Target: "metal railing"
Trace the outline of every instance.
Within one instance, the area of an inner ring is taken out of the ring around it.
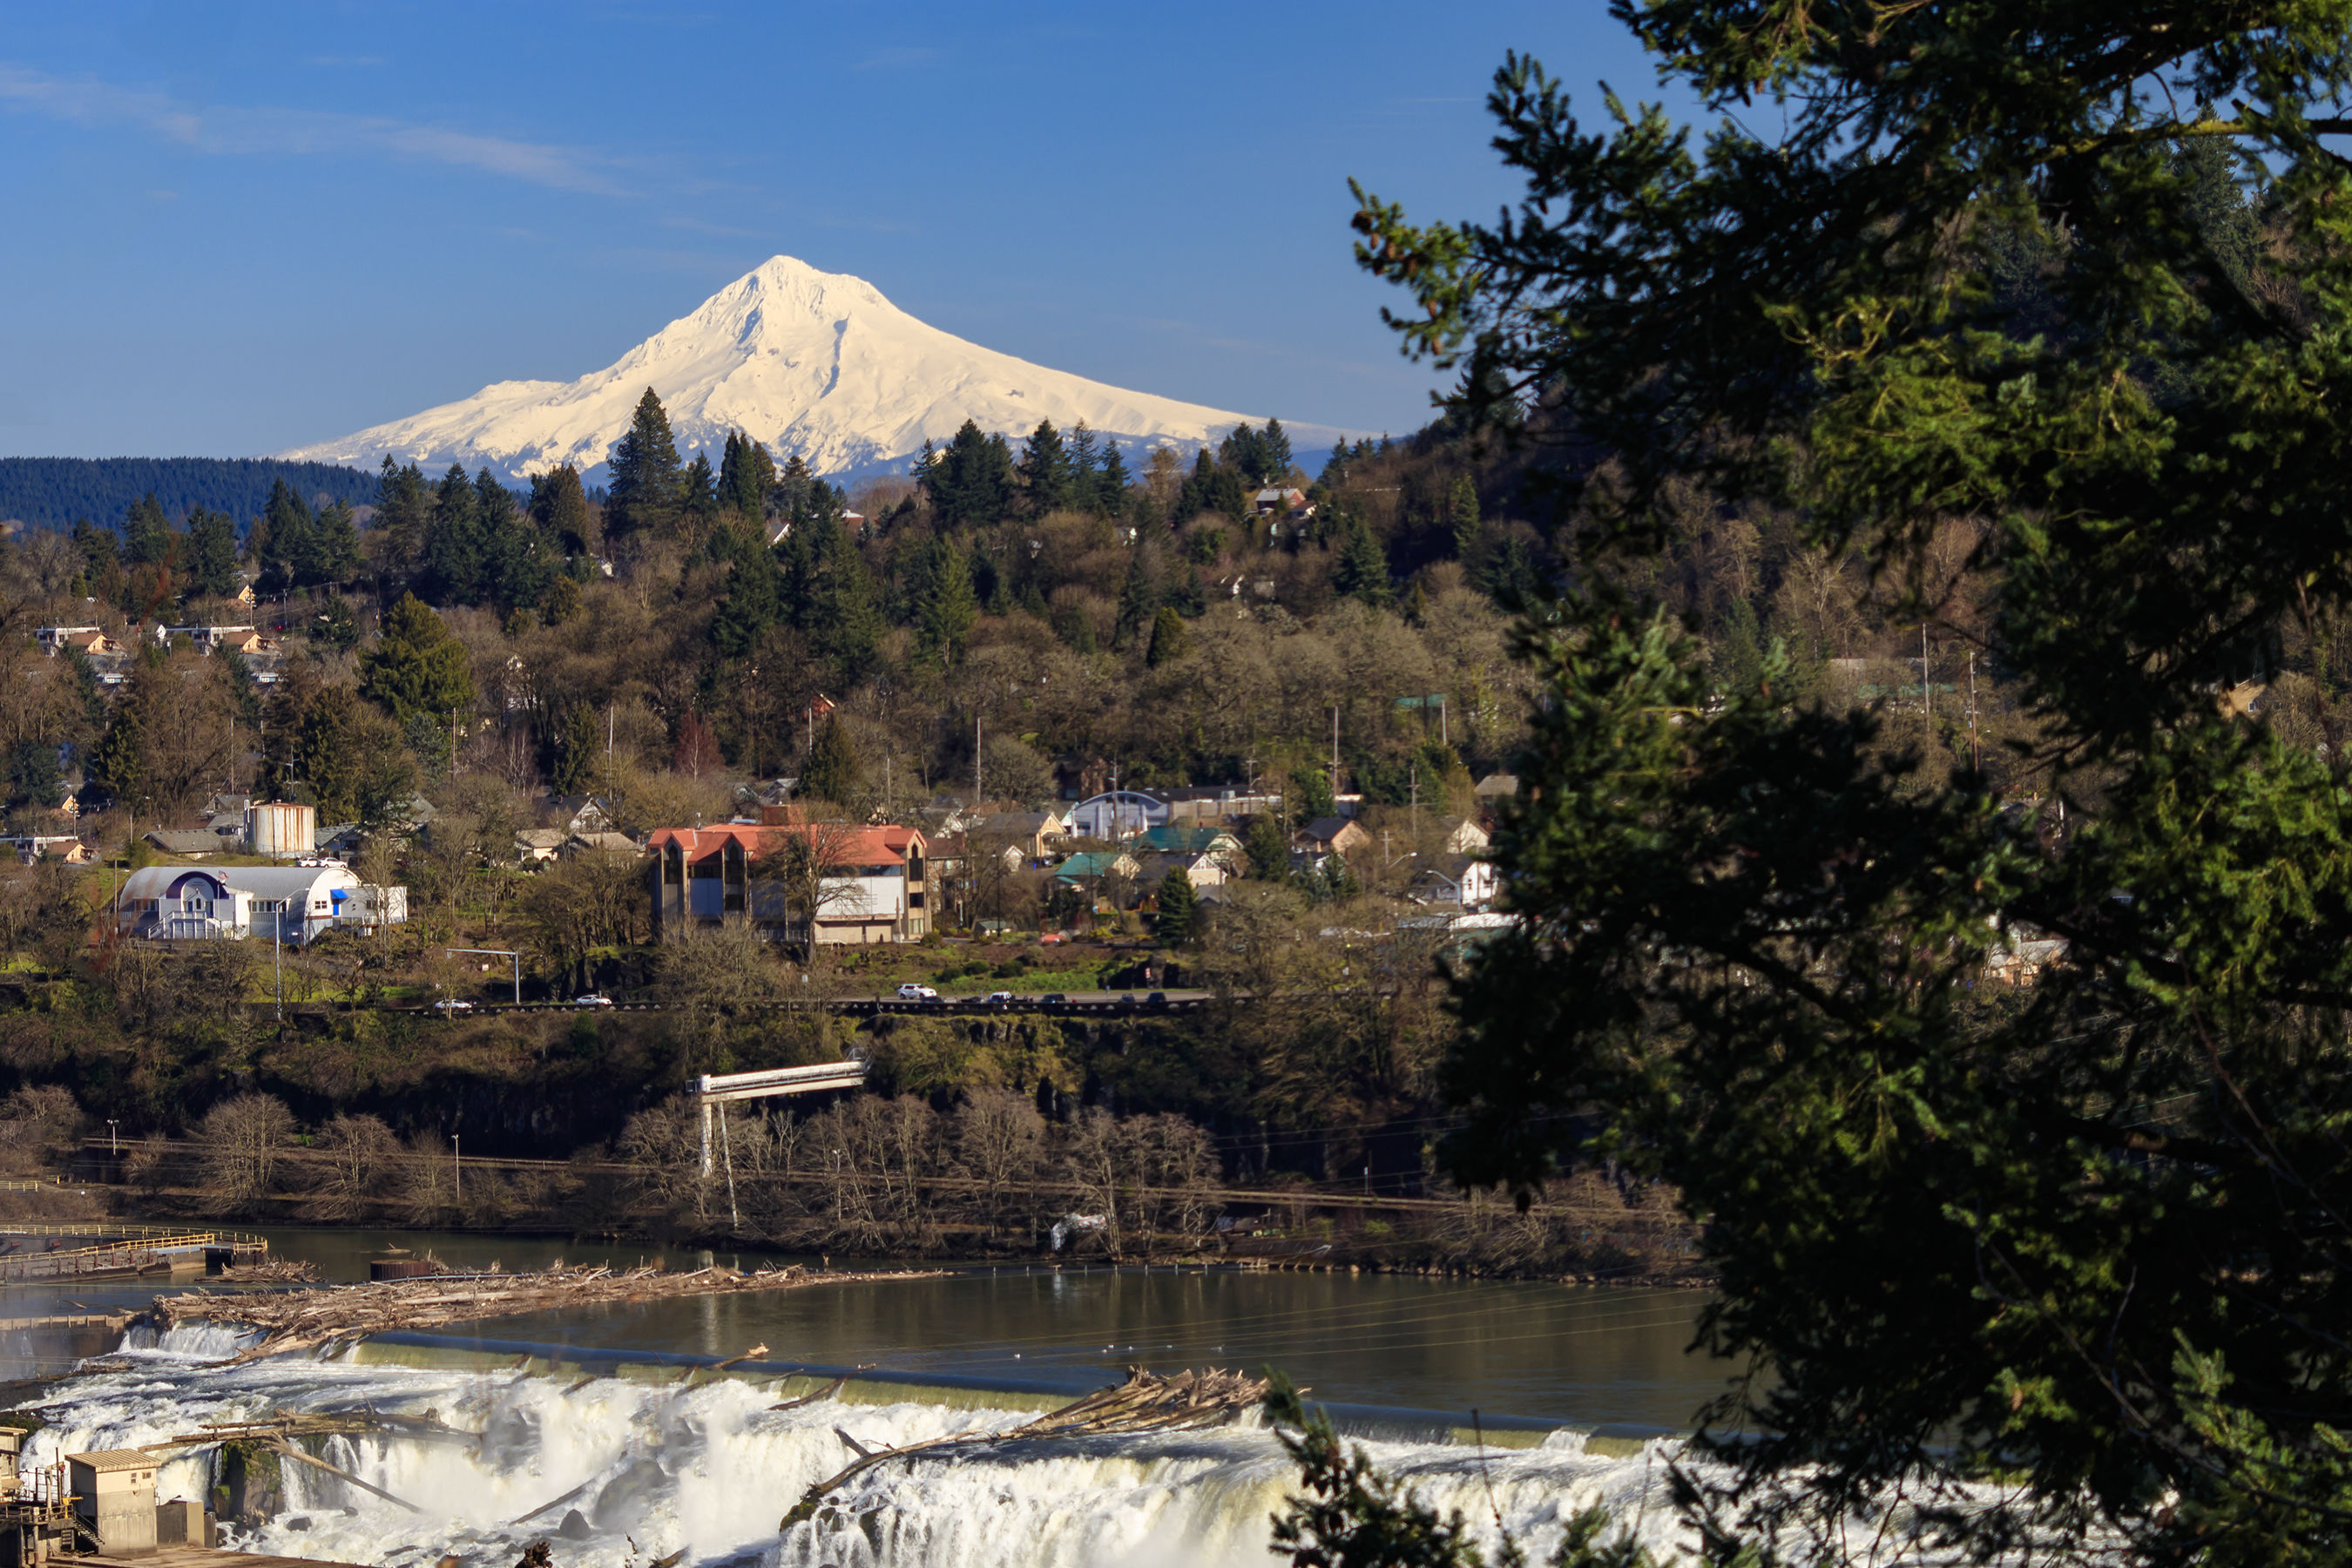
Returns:
[[[234,1245],[242,1248],[267,1248],[267,1238],[253,1233],[178,1226],[151,1225],[100,1220],[68,1222],[23,1222],[0,1220],[0,1240],[11,1237],[85,1237],[100,1239],[153,1241],[173,1244]]]

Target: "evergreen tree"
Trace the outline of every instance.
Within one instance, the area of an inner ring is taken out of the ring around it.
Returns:
[[[715,524],[721,502],[712,468],[706,453],[698,450],[680,480],[681,521],[689,536],[699,539],[706,536]]]
[[[2338,455],[2352,447],[2352,249],[2342,242],[2352,171],[2335,146],[2352,50],[2343,11],[2261,5],[2179,29],[2165,6],[1885,8],[1853,27],[1811,10],[1677,0],[1616,12],[1638,27],[1675,99],[1725,106],[1697,135],[1650,105],[1578,124],[1567,91],[1529,59],[1507,62],[1489,100],[1525,196],[1496,226],[1422,227],[1367,195],[1359,256],[1413,297],[1391,314],[1410,348],[1458,369],[1447,421],[1466,435],[1541,420],[1611,459],[1567,482],[1564,586],[1538,599],[1520,634],[1537,682],[1518,794],[1498,840],[1515,921],[1472,960],[1445,1078],[1467,1121],[1443,1155],[1455,1179],[1539,1190],[1581,1154],[1676,1192],[1716,1281],[1707,1347],[1769,1375],[1737,1381],[1709,1415],[1724,1474],[1680,1491],[1711,1561],[1838,1557],[1858,1515],[1891,1530],[1883,1556],[2215,1564],[2343,1562],[2351,1552],[2352,1277],[2342,1246],[2352,1154],[2352,803],[2340,760],[2285,722],[2221,710],[2215,689],[2276,658],[2261,647],[2352,608]],[[2005,787],[1885,711],[1805,700],[1775,648],[1726,697],[1675,606],[1645,595],[1652,552],[1697,503],[1784,520],[1792,546],[1853,559],[1906,617],[1933,613],[1947,540],[1969,541],[1972,621],[2032,727]],[[2260,252],[2243,247],[2183,143],[2225,146],[2262,195]],[[2026,992],[1987,984],[2025,931],[2060,947]],[[1788,110],[1767,129],[1735,109],[1756,92]],[[1381,1549],[1423,1561],[1427,1533]]]
[[[1009,513],[1016,482],[1008,449],[1002,437],[984,436],[974,422],[967,418],[945,448],[937,453],[923,481],[936,528],[994,525]]]
[[[86,778],[106,798],[120,805],[136,806],[145,777],[146,742],[140,704],[127,699],[116,706],[110,721],[90,754],[85,768]]]
[[[530,512],[540,530],[555,549],[567,555],[593,555],[601,544],[601,532],[575,468],[567,464],[531,478]]]
[[[549,742],[545,764],[550,788],[557,796],[588,793],[600,778],[605,756],[606,731],[601,716],[592,705],[576,701],[566,705]]]
[[[1290,854],[1288,841],[1279,820],[1271,813],[1259,813],[1251,816],[1243,837],[1243,847],[1248,858],[1250,876],[1261,880],[1280,881],[1288,879],[1290,872]]]
[[[125,516],[123,557],[127,563],[159,565],[168,562],[172,549],[172,531],[163,508],[152,490],[131,507]]]
[[[1017,473],[1030,515],[1038,517],[1068,505],[1072,489],[1071,462],[1062,437],[1049,420],[1042,420],[1027,440]]]
[[[1360,514],[1350,516],[1345,525],[1339,559],[1335,564],[1332,580],[1335,592],[1376,606],[1387,605],[1393,595],[1386,555]]]
[[[11,805],[26,805],[50,810],[62,805],[65,795],[65,784],[58,766],[58,748],[54,742],[39,740],[20,741],[10,752]]]
[[[845,689],[857,685],[879,666],[882,640],[888,628],[871,574],[859,552],[842,543],[822,563],[811,616],[816,648],[829,665],[835,686]]]
[[[413,594],[407,594],[384,615],[378,642],[361,660],[361,693],[381,707],[404,727],[416,719],[445,725],[451,710],[470,710],[476,698],[468,657],[440,617]]]
[[[1183,618],[1173,606],[1163,606],[1157,611],[1153,621],[1151,640],[1147,651],[1146,663],[1148,668],[1158,668],[1183,658],[1190,649],[1189,635]]]
[[[1123,649],[1151,628],[1153,618],[1163,601],[1152,550],[1147,539],[1139,535],[1124,577],[1118,604],[1113,641],[1113,648]]]
[[[607,517],[614,531],[671,535],[678,530],[682,507],[683,471],[665,408],[649,385],[637,404],[629,430],[615,443],[610,457],[610,479],[607,489]]]
[[[451,605],[471,605],[482,602],[486,576],[487,552],[477,487],[460,465],[453,464],[435,488],[435,507],[426,527],[417,586],[432,602]]]
[[[299,580],[310,584],[341,584],[356,576],[363,561],[358,529],[352,505],[338,498],[315,514],[308,558],[297,563]]]
[[[809,798],[842,805],[855,800],[860,791],[864,763],[838,715],[829,714],[818,728],[809,757],[803,767],[798,793]]]
[[[1159,883],[1154,921],[1155,939],[1165,947],[1187,946],[1194,938],[1199,911],[1194,889],[1188,875],[1180,868],[1171,868]]]
[[[1330,778],[1322,769],[1308,767],[1292,773],[1290,805],[1297,821],[1302,824],[1336,816],[1337,805]]]
[[[379,491],[372,530],[383,541],[383,563],[396,576],[407,574],[421,558],[434,511],[434,493],[415,463],[396,468],[387,453],[379,474]]]
[[[712,623],[712,640],[721,653],[731,658],[749,657],[762,632],[782,619],[783,584],[777,559],[755,536],[739,547],[730,571],[727,588]]]
[[[744,435],[731,431],[726,440],[717,483],[719,504],[757,523],[766,516],[769,495],[776,481],[776,469],[766,447]]]
[[[305,500],[281,478],[274,479],[262,516],[253,532],[252,548],[261,592],[281,594],[301,582],[300,567],[315,554],[314,519]],[[191,534],[194,532],[194,519],[191,518]]]
[[[1120,449],[1115,441],[1106,440],[1100,468],[1094,477],[1093,509],[1105,516],[1118,517],[1126,507],[1129,478]]]
[[[120,540],[113,530],[99,528],[87,519],[79,519],[72,527],[71,539],[83,556],[88,588],[97,594],[101,584],[121,573]]]
[[[227,513],[199,507],[192,511],[189,521],[189,573],[191,584],[198,593],[215,597],[227,597],[236,593],[238,551],[236,522]]]
[[[1481,520],[1477,491],[1467,475],[1455,478],[1448,494],[1447,511],[1453,532],[1456,558],[1467,562],[1474,558]]]
[[[963,552],[944,537],[936,537],[925,546],[926,563],[925,580],[919,599],[914,606],[919,654],[950,668],[961,662],[978,615],[978,605]]]
[[[1099,455],[1097,438],[1082,418],[1074,425],[1066,439],[1066,504],[1097,510]]]
[[[1264,480],[1279,481],[1286,478],[1296,462],[1290,440],[1278,420],[1270,417],[1261,432],[1259,444]]]

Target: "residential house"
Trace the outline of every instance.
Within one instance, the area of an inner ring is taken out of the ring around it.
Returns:
[[[123,645],[95,626],[42,628],[36,634],[52,658],[61,651],[72,651],[91,658],[119,658],[129,651]]]
[[[315,841],[318,853],[320,857],[335,858],[347,861],[356,858],[363,847],[365,837],[357,823],[322,826],[316,829]]]
[[[589,794],[551,797],[548,808],[552,825],[561,828],[567,834],[600,833],[613,826],[599,798]]]
[[[1180,849],[1143,853],[1139,861],[1140,881],[1156,886],[1171,870],[1181,870],[1195,889],[1219,886],[1238,876],[1237,863],[1217,853]]]
[[[518,861],[525,865],[554,861],[568,836],[560,828],[519,829],[514,835],[514,847]]]
[[[1457,905],[1467,910],[1481,908],[1494,898],[1499,887],[1496,868],[1488,862],[1454,852],[1419,871],[1408,885],[1405,896],[1415,903]]]
[[[1237,837],[1223,828],[1172,825],[1155,828],[1129,842],[1129,847],[1141,858],[1142,877],[1148,881],[1159,882],[1171,868],[1181,868],[1196,889],[1218,885],[1242,875],[1247,864],[1247,855]]]
[[[369,931],[407,918],[404,887],[368,887],[344,867],[220,867],[152,866],[132,872],[121,888],[118,920],[123,934],[164,940],[257,939],[303,945],[336,929]]]
[[[30,865],[42,858],[54,859],[68,865],[91,864],[96,858],[94,852],[75,835],[25,835],[6,839],[24,864]]]
[[[1293,835],[1293,847],[1328,853],[1351,854],[1370,844],[1370,835],[1352,818],[1329,816],[1310,821]]]
[[[239,839],[225,837],[209,827],[181,829],[156,829],[142,835],[142,840],[160,852],[185,859],[197,860],[210,856],[241,850],[242,819],[238,824]]]
[[[652,885],[656,938],[672,941],[692,927],[747,923],[761,934],[827,945],[887,943],[919,940],[930,930],[931,915],[926,839],[918,830],[901,826],[861,827],[840,824],[786,826],[730,824],[711,827],[659,829],[647,841],[655,858]],[[828,862],[821,879],[823,904],[811,923],[804,913],[788,909],[784,887],[761,870],[761,861],[794,836],[806,836]]]
[[[1475,787],[1475,794],[1480,801],[1490,805],[1507,797],[1517,796],[1518,786],[1518,780],[1516,774],[1505,772],[1496,772],[1479,781]]]
[[[1489,846],[1490,837],[1485,827],[1470,818],[1453,821],[1446,828],[1442,851],[1448,855],[1475,857],[1484,853]]]
[[[981,815],[967,820],[964,830],[969,836],[1016,850],[1021,863],[1044,863],[1054,852],[1053,845],[1068,837],[1067,821],[1055,811],[1002,811]]]
[[[1095,851],[1070,855],[1054,868],[1054,879],[1056,883],[1076,887],[1093,888],[1108,878],[1123,878],[1132,882],[1141,879],[1141,866],[1136,858],[1121,851]]]
[[[626,854],[634,857],[645,853],[644,847],[627,834],[613,831],[572,833],[563,840],[558,854],[566,858],[587,853]]]
[[[1269,486],[1260,489],[1253,498],[1253,509],[1259,517],[1281,516],[1294,521],[1302,521],[1313,515],[1315,508],[1303,491],[1294,487]]]

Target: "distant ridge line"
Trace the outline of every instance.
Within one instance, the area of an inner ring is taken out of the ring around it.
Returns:
[[[81,517],[101,525],[119,524],[128,508],[152,490],[170,517],[182,518],[195,505],[229,513],[243,523],[262,512],[274,480],[283,478],[310,504],[340,500],[354,506],[373,502],[377,492],[377,476],[343,465],[278,458],[90,458],[0,457],[0,520],[20,521],[33,528],[67,528]]]

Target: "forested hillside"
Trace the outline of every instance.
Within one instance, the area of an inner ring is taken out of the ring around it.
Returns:
[[[374,480],[358,470],[330,464],[256,459],[119,458],[100,459],[20,457],[0,458],[0,520],[16,520],[35,527],[67,527],[78,520],[120,521],[132,504],[152,492],[168,515],[180,518],[199,506],[247,518],[262,510],[274,483],[283,480],[314,506],[338,500],[357,506],[373,498]]]

